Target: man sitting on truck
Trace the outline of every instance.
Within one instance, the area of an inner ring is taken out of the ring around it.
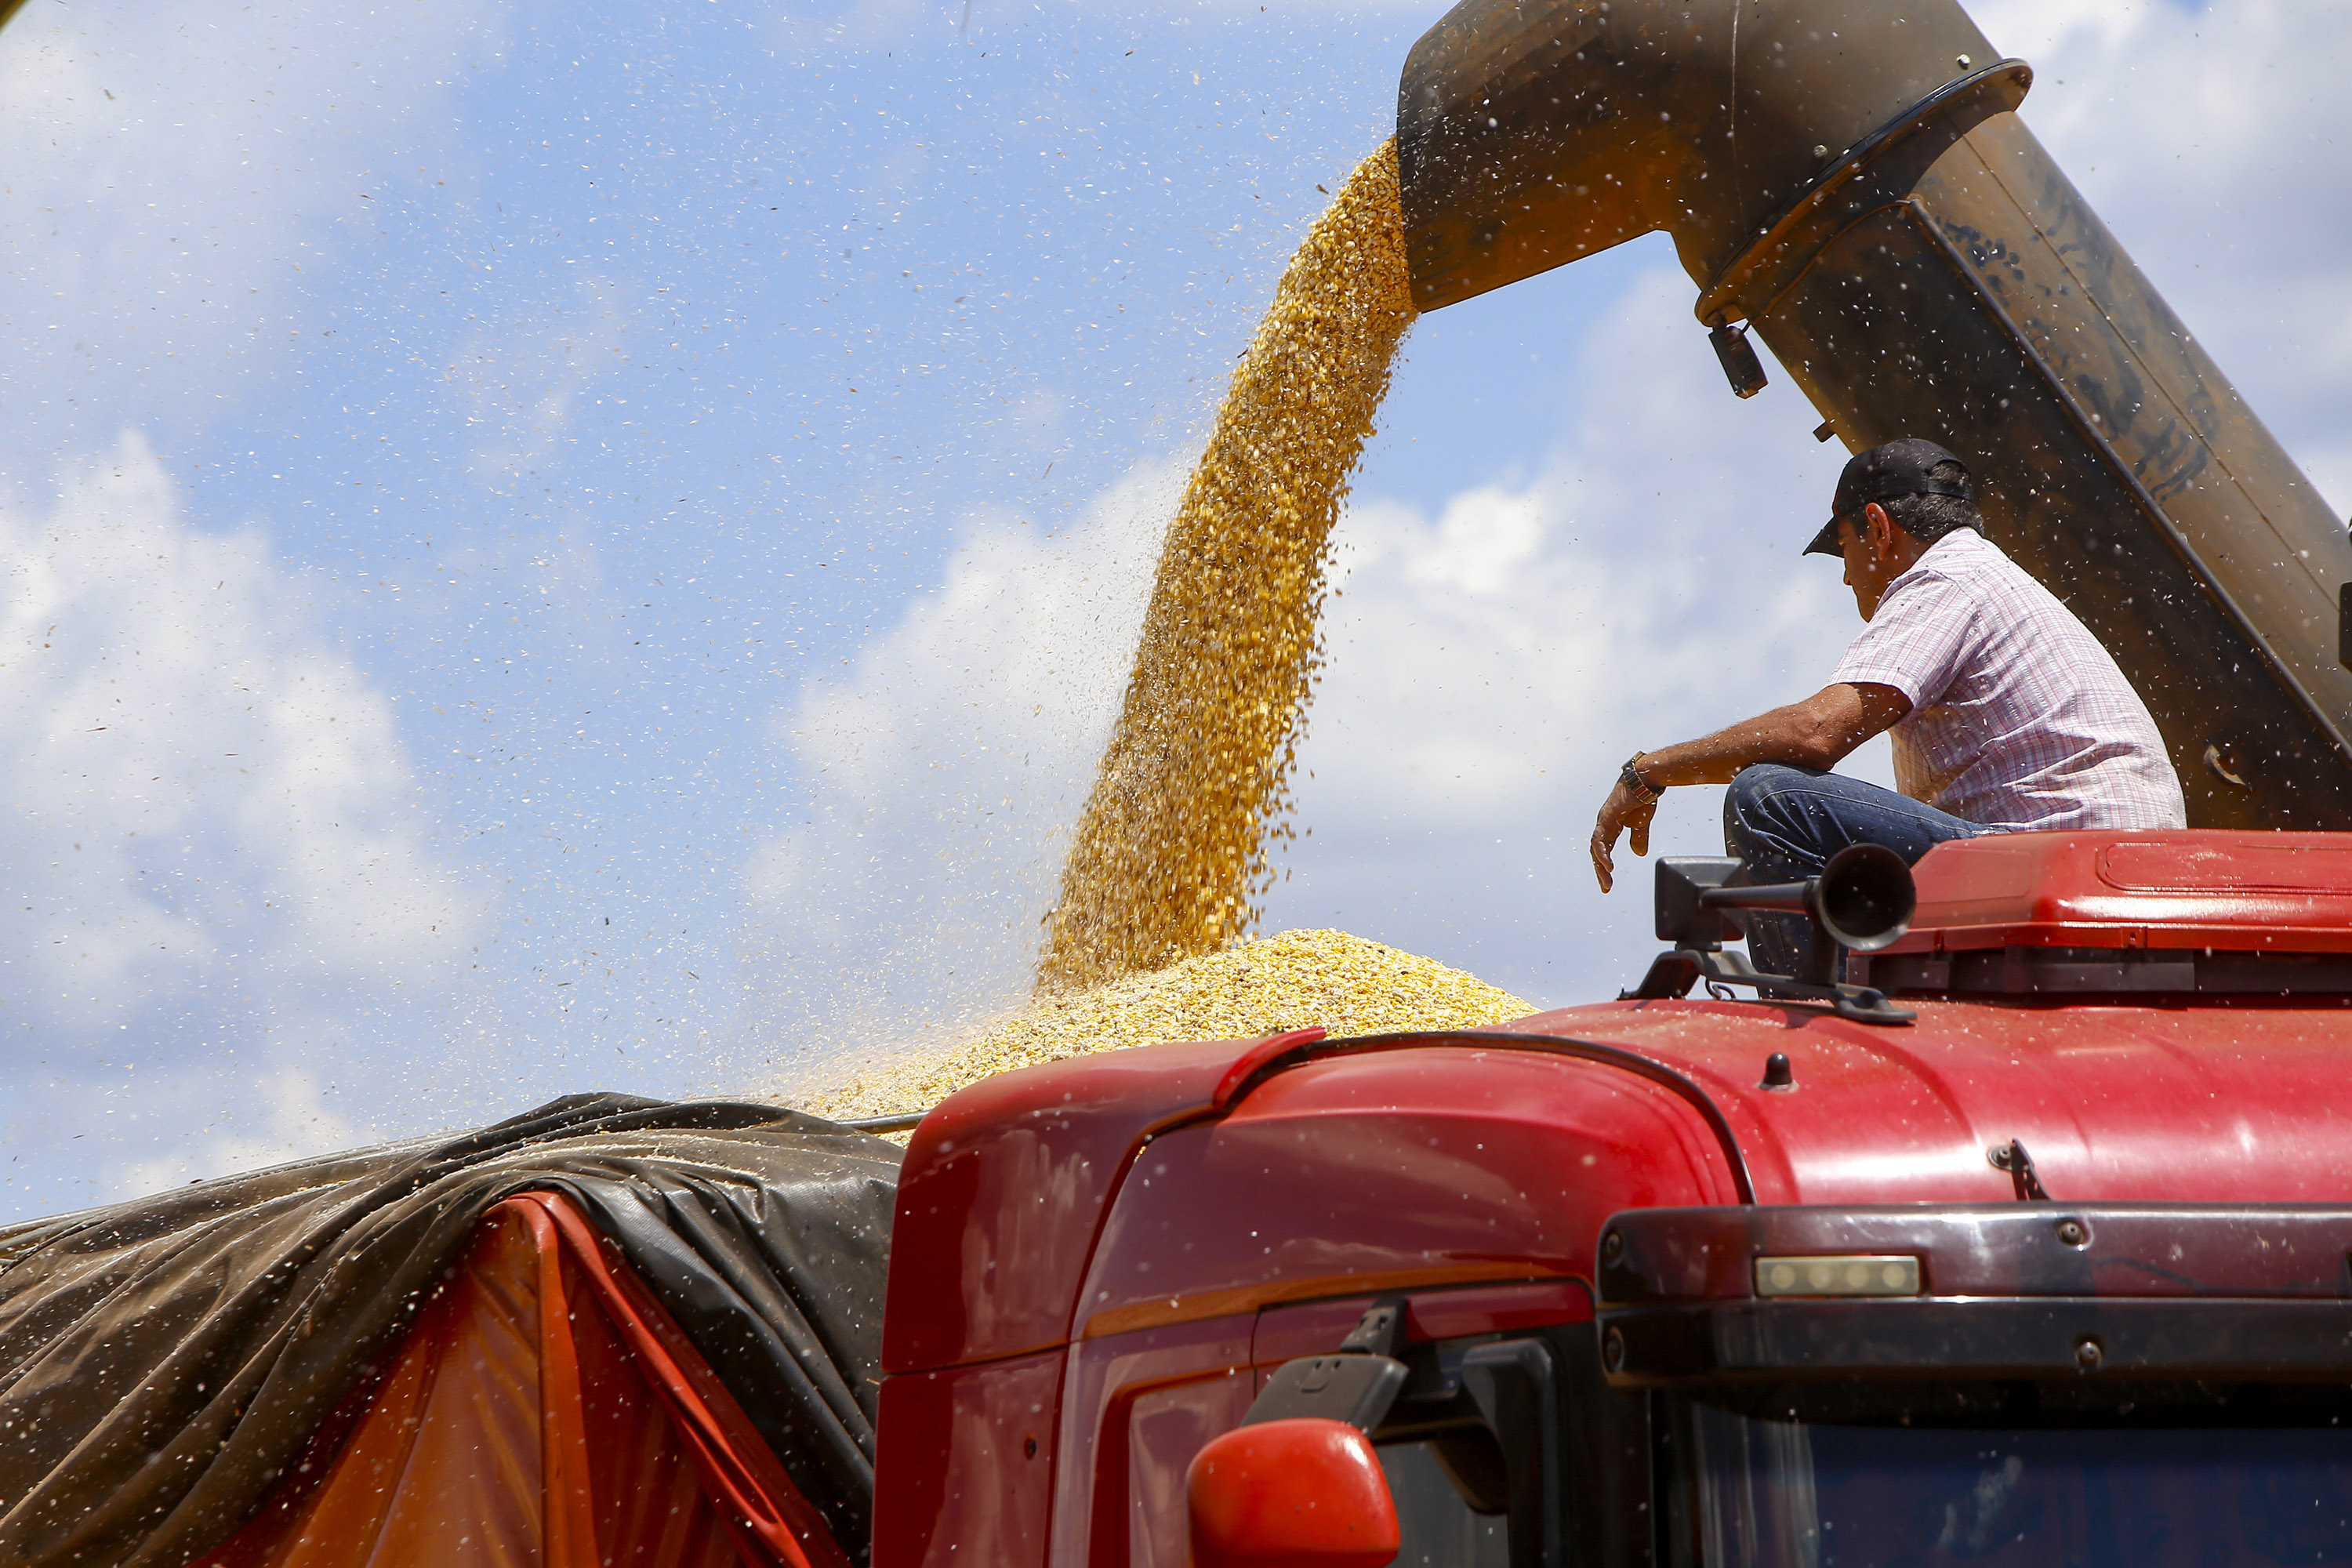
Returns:
[[[1590,848],[1601,889],[1612,888],[1616,836],[1628,829],[1633,853],[1644,856],[1656,800],[1668,786],[1727,782],[1726,851],[1741,858],[1748,883],[1794,882],[1820,873],[1830,856],[1855,842],[1883,845],[1914,864],[1937,843],[1987,833],[2049,829],[2161,829],[2185,826],[2184,795],[2149,712],[2103,646],[2053,595],[1982,536],[1970,475],[1949,451],[1927,440],[1900,439],[1854,456],[1840,476],[1832,515],[1805,552],[1840,555],[1865,626],[1819,693],[1696,740],[1633,755],[1601,808]],[[1750,960],[1767,973],[1800,974],[1808,945],[1802,918],[1748,917]],[[1828,771],[1864,742],[1890,729],[1898,793]]]

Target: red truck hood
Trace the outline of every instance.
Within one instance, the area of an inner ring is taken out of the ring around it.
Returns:
[[[2053,1195],[2070,1201],[2307,1202],[2352,1198],[2351,1014],[2336,1005],[2117,1005],[1922,1003],[1912,1026],[1860,1026],[1804,1006],[1673,1000],[1562,1008],[1490,1032],[1351,1041],[1226,1042],[1112,1052],[1001,1076],[952,1098],[918,1131],[902,1177],[884,1356],[893,1372],[1018,1353],[1127,1326],[1336,1292],[1349,1279],[1589,1276],[1599,1225],[1618,1209],[1738,1202],[1731,1149],[1745,1164],[1758,1203],[1829,1205],[2005,1202],[2014,1188],[1986,1151],[2021,1141]],[[1791,1088],[1761,1087],[1771,1054],[1790,1058]]]

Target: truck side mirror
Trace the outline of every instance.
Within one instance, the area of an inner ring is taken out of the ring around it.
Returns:
[[[1387,1568],[1402,1546],[1393,1499],[1367,1435],[1344,1421],[1299,1416],[1238,1427],[1213,1439],[1193,1458],[1186,1477],[1194,1568]]]
[[[1709,950],[1740,939],[1742,933],[1723,910],[1702,901],[1704,894],[1722,889],[1742,865],[1737,858],[1661,856],[1654,864],[1654,930],[1657,937],[1679,948]]]

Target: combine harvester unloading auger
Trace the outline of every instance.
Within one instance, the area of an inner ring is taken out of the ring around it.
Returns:
[[[1147,1047],[991,1077],[932,1111],[906,1152],[771,1106],[575,1096],[481,1132],[323,1160],[0,1233],[0,1563],[36,1568],[815,1568],[1444,1565],[1448,1568],[1804,1568],[1820,1562],[2331,1562],[2350,1557],[2352,1111],[2343,1070],[2352,981],[2352,837],[2249,830],[2352,826],[2344,531],[2014,116],[2031,72],[1998,58],[1954,3],[1606,0],[1514,6],[1468,0],[1414,48],[1401,88],[1397,153],[1412,300],[1428,311],[1648,232],[1672,232],[1736,391],[1758,385],[1758,332],[1850,446],[1932,435],[1984,480],[1990,531],[2105,639],[2165,729],[2202,833],[1990,835],[1853,888],[1723,889],[1721,862],[1680,861],[1659,882],[1664,956],[1636,996],[1484,1028]],[[1878,992],[1769,1004],[1682,998],[1721,959],[1722,908],[1802,901]]]

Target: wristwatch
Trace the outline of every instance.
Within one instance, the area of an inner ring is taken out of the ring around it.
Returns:
[[[1654,802],[1662,796],[1663,791],[1645,783],[1638,773],[1638,765],[1644,753],[1637,752],[1622,765],[1619,780],[1636,798],[1644,802]]]

